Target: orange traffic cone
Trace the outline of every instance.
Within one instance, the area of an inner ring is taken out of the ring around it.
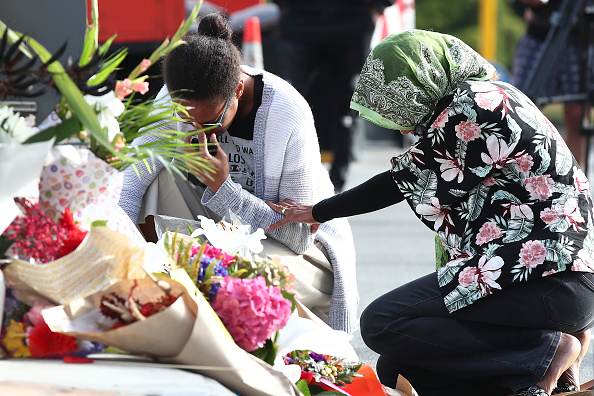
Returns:
[[[242,52],[244,60],[244,64],[257,68],[263,69],[264,67],[262,45],[260,22],[259,18],[257,16],[253,16],[246,19],[243,34]]]

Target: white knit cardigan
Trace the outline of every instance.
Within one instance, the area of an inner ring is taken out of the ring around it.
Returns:
[[[311,205],[333,194],[333,187],[326,170],[321,162],[319,144],[310,107],[303,97],[287,82],[271,73],[265,71],[243,66],[243,71],[252,76],[262,75],[264,84],[262,102],[256,114],[253,139],[254,149],[255,184],[254,195],[248,192],[228,177],[216,193],[207,188],[201,202],[222,217],[230,210],[255,227],[263,229],[282,218],[263,201],[279,202],[287,198],[299,203]],[[308,224],[292,223],[273,231],[266,231],[266,235],[279,241],[299,255],[312,246],[314,239],[320,241],[327,250],[334,274],[334,284],[329,315],[329,325],[334,329],[352,332],[358,328],[357,309],[359,298],[357,290],[354,243],[349,223],[346,219],[336,219],[322,224],[316,233],[312,234]],[[155,163],[156,170],[151,173],[144,171],[139,179],[132,167],[126,168],[123,188],[119,204],[133,221],[137,221],[143,196],[147,188],[162,168],[161,164]],[[146,135],[137,139],[134,144],[143,143],[160,138]],[[161,128],[183,130],[183,124]],[[167,93],[165,86],[159,96]]]

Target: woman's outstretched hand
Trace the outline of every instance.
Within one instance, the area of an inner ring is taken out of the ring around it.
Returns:
[[[277,212],[285,216],[283,219],[267,227],[267,230],[273,230],[291,222],[295,222],[311,224],[311,232],[315,233],[321,224],[314,219],[312,213],[313,205],[306,205],[298,204],[288,199],[282,201],[277,203],[273,203],[269,201],[265,201],[267,205]]]

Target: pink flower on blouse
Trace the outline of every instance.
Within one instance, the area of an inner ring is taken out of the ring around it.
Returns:
[[[525,179],[525,186],[526,190],[530,193],[531,197],[537,199],[542,200],[546,200],[551,196],[554,191],[554,182],[550,175],[539,175],[541,176],[536,176]]]
[[[468,142],[477,139],[480,135],[481,130],[478,124],[472,121],[462,121],[459,125],[455,126],[456,136],[462,140]]]
[[[434,225],[434,230],[436,231],[440,230],[445,220],[446,226],[446,235],[448,232],[448,228],[452,221],[451,217],[447,208],[441,208],[438,197],[431,197],[430,204],[420,204],[416,206],[415,211],[422,216],[427,220],[435,222]]]
[[[520,251],[520,255],[519,262],[528,268],[534,268],[541,264],[545,261],[546,254],[546,250],[542,242],[537,240],[532,241],[528,241],[522,244],[522,247]]]
[[[459,160],[446,151],[445,155],[435,149],[434,151],[438,154],[442,156],[442,158],[435,158],[435,161],[441,164],[440,166],[440,170],[442,173],[442,178],[446,181],[451,181],[457,178],[457,182],[460,183],[463,181],[464,176],[463,167]]]
[[[478,266],[479,273],[477,279],[480,289],[483,295],[487,294],[491,294],[493,289],[501,289],[501,286],[496,281],[501,274],[501,269],[504,263],[503,259],[499,256],[495,256],[488,260],[486,256],[483,256],[479,259]]]
[[[479,272],[478,268],[474,267],[465,267],[459,274],[458,279],[460,286],[464,287],[468,287],[471,283],[477,282]]]
[[[533,157],[528,154],[524,154],[516,158],[515,168],[519,171],[524,173],[528,173],[534,164],[533,159]]]
[[[488,154],[484,153],[481,153],[481,157],[484,163],[491,165],[496,168],[499,169],[503,168],[506,164],[512,160],[509,157],[515,148],[517,144],[516,142],[509,146],[507,144],[503,139],[499,139],[493,135],[490,135],[486,140]]]
[[[579,208],[578,201],[575,197],[571,197],[564,201],[560,201],[556,202],[553,208],[560,215],[564,216],[571,225],[575,231],[586,231],[577,224],[586,222],[585,221],[581,213]]]
[[[540,216],[540,217],[546,224],[551,225],[556,223],[560,220],[560,216],[558,212],[552,209],[548,208],[544,209],[546,210],[541,211]]]
[[[572,271],[591,272],[594,272],[594,261],[590,254],[584,249],[580,249],[577,254],[577,258],[574,261],[572,267]]]
[[[481,182],[486,186],[491,186],[495,185],[495,179],[491,176],[487,177]]]
[[[446,109],[445,111],[444,109],[432,124],[431,127],[436,129],[440,129],[445,127],[445,126],[448,121],[449,117]]]
[[[477,245],[481,245],[495,239],[502,237],[503,234],[496,224],[496,223],[491,221],[484,223],[480,229],[478,234],[476,240]]]
[[[498,107],[502,106],[502,115],[501,119],[504,119],[511,107],[508,96],[504,90],[492,84],[471,84],[471,88],[473,92],[476,92],[475,101],[480,108],[494,112]]]
[[[574,184],[579,192],[584,194],[588,197],[590,196],[589,187],[589,182],[586,176],[582,170],[575,166],[573,167],[574,175]]]

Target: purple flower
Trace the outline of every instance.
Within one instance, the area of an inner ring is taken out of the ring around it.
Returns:
[[[310,352],[310,357],[316,362],[321,362],[328,363],[324,355],[318,354],[314,352]]]

